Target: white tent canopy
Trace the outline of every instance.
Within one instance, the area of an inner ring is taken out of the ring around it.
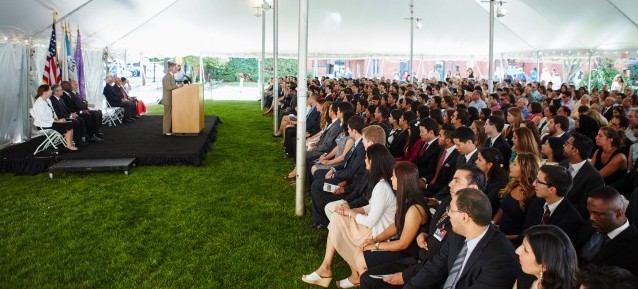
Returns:
[[[261,20],[254,15],[262,0],[114,0],[25,0],[21,1],[3,1],[0,5],[0,24],[21,28],[31,37],[47,41],[50,34],[51,15],[54,10],[58,12],[58,18],[69,22],[73,27],[80,26],[84,42],[93,47],[107,47],[131,51],[130,55],[180,55],[189,54],[253,56],[259,55],[261,50]],[[508,15],[496,19],[495,34],[495,53],[560,50],[627,50],[635,54],[638,47],[638,7],[633,0],[597,0],[593,1],[567,0],[512,0],[502,4]],[[309,57],[321,57],[407,56],[409,51],[409,0],[324,0],[309,2]],[[414,41],[415,55],[424,56],[452,57],[469,56],[486,59],[488,49],[489,3],[479,0],[416,0],[414,7],[414,17],[423,19],[423,28],[415,32]],[[295,56],[297,52],[298,0],[280,0],[279,51],[281,55]],[[272,11],[267,13],[267,47],[272,47]]]
[[[103,51],[126,51],[127,58],[136,61],[143,56],[211,55],[218,56],[258,56],[261,52],[261,19],[255,17],[263,0],[33,0],[11,1],[0,1],[0,66],[4,68],[4,77],[0,77],[0,87],[4,92],[0,97],[0,147],[25,140],[29,135],[30,127],[27,115],[27,109],[41,76],[50,35],[53,11],[58,13],[57,21],[68,23],[74,31],[79,26],[82,36],[86,83],[89,101],[100,105],[104,62]],[[495,55],[524,55],[528,58],[550,55],[552,51],[559,50],[573,56],[583,56],[605,52],[623,52],[622,57],[635,57],[638,53],[638,7],[633,0],[511,0],[503,4],[508,15],[496,19],[494,49]],[[410,51],[410,15],[409,0],[312,0],[309,5],[308,58],[362,58],[366,57],[407,59]],[[422,20],[423,28],[414,32],[414,54],[416,59],[487,59],[489,36],[489,2],[480,0],[415,0],[414,17]],[[279,56],[297,57],[299,1],[279,0]],[[272,51],[273,12],[268,11],[267,16],[266,42],[267,52]],[[61,43],[61,29],[58,25],[58,43]]]

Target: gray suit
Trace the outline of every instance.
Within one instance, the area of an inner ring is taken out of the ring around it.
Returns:
[[[307,160],[311,161],[318,158],[321,154],[330,152],[336,145],[335,140],[342,131],[341,123],[337,118],[327,130],[323,132],[314,150],[307,152]]]
[[[172,119],[172,90],[177,89],[178,87],[174,78],[171,73],[167,73],[162,80],[163,90],[163,94],[161,102],[164,106],[163,125],[163,134],[171,133]]]

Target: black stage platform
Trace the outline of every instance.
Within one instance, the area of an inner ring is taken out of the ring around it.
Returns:
[[[17,174],[35,174],[46,171],[53,164],[62,160],[123,158],[136,158],[136,165],[201,165],[208,151],[212,148],[211,144],[215,141],[217,125],[221,122],[217,116],[206,116],[204,130],[197,136],[165,136],[161,135],[162,116],[144,116],[131,123],[126,123],[113,127],[102,127],[101,131],[104,135],[104,141],[100,143],[93,143],[79,147],[80,152],[70,152],[64,149],[59,149],[57,154],[53,149],[42,152],[35,156],[33,154],[36,148],[42,141],[43,137],[32,139],[24,143],[8,147],[0,151],[0,172],[9,172]]]

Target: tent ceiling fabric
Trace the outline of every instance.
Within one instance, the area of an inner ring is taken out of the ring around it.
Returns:
[[[52,10],[58,11],[58,18],[70,22],[74,31],[79,24],[83,37],[83,46],[103,47],[110,46],[146,55],[163,55],[167,56],[191,54],[214,55],[259,55],[261,50],[261,19],[254,16],[260,0],[110,0],[24,0],[0,2],[0,25],[14,26],[24,30],[35,39],[49,39]],[[511,0],[503,4],[507,11],[507,16],[495,20],[495,54],[517,51],[613,49],[618,50],[638,48],[638,9],[633,0],[600,0],[594,1],[568,0]],[[409,52],[409,0],[309,0],[309,57],[327,57],[407,56]],[[415,0],[414,17],[423,19],[423,28],[414,30],[414,58],[429,56],[465,56],[485,58],[488,52],[489,30],[489,3],[478,0]],[[298,0],[279,0],[279,51],[282,56],[293,56],[297,54],[298,24]],[[267,12],[266,35],[267,52],[272,50],[272,11]]]

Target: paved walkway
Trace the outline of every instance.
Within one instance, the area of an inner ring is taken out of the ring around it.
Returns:
[[[257,87],[245,87],[241,88],[238,86],[224,85],[211,89],[205,90],[204,95],[206,100],[234,100],[255,101],[259,100],[259,92]],[[140,77],[131,77],[128,78],[132,88],[129,95],[134,96],[148,104],[153,104],[158,102],[162,96],[162,92],[161,79],[157,79],[157,81],[153,83],[152,78],[147,78],[145,87],[141,85],[142,82]]]

